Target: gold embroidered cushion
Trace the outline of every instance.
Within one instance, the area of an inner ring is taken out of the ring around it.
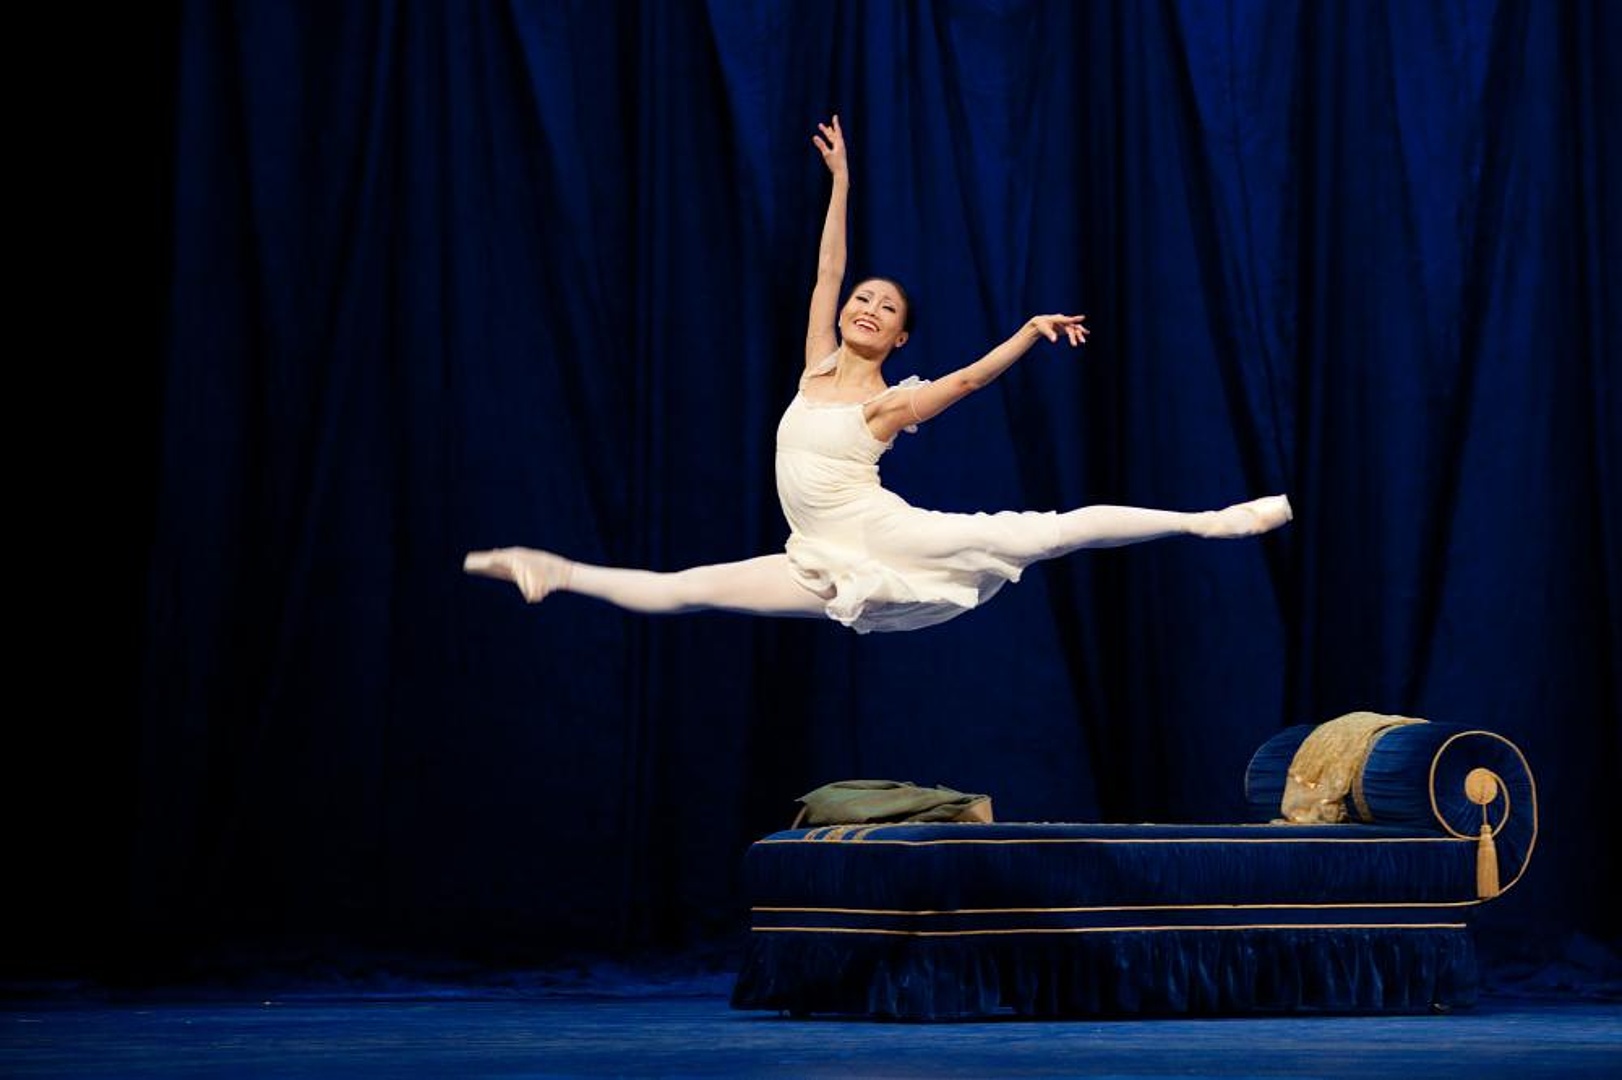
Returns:
[[[1427,722],[1422,719],[1359,710],[1330,720],[1314,729],[1300,745],[1290,765],[1281,802],[1281,816],[1286,822],[1308,824],[1345,822],[1354,810],[1359,821],[1373,820],[1361,792],[1362,772],[1370,751],[1377,739],[1392,727]]]

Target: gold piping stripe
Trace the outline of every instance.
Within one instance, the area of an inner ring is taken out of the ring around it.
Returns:
[[[1151,911],[1224,910],[1303,910],[1369,908],[1394,908],[1398,909],[1468,907],[1483,903],[1480,899],[1436,902],[1367,902],[1244,904],[1116,905],[1105,906],[978,908],[932,910],[876,909],[834,907],[794,907],[754,906],[750,911],[766,913],[856,914],[896,916],[946,916],[963,915]]]
[[[1465,923],[1365,924],[1278,924],[1155,926],[1145,927],[1032,928],[1028,929],[994,929],[951,931],[932,931],[815,927],[753,927],[753,933],[795,932],[812,933],[873,934],[891,936],[933,937],[1032,934],[1112,933],[1129,932],[1256,930],[1303,930],[1354,929],[1390,930],[1440,929],[1466,929]]]
[[[883,845],[900,846],[1037,844],[1197,844],[1207,843],[1230,844],[1279,844],[1418,843],[1459,843],[1463,839],[1474,843],[1475,837],[1430,836],[1426,837],[1279,837],[1273,838],[1201,837],[1130,838],[1069,837],[1065,838],[951,839],[916,840],[866,839],[860,841],[859,846],[868,847]],[[808,837],[784,839],[762,838],[754,843],[775,845],[825,843]],[[846,842],[843,846],[858,846],[854,842]]]

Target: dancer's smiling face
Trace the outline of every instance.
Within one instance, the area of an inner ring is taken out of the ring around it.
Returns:
[[[909,306],[904,291],[894,282],[881,278],[872,278],[860,282],[852,291],[841,312],[839,321],[842,338],[847,343],[861,347],[863,352],[885,353],[904,344],[908,338]]]

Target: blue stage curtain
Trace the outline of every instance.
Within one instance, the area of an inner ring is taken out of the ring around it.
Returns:
[[[1546,818],[1528,878],[1499,909],[1512,926],[1616,938],[1618,904],[1577,882],[1622,874],[1610,809],[1622,726],[1622,467],[1618,439],[1622,8],[1610,3],[1194,0],[892,3],[654,0],[185,5],[176,21],[156,502],[149,513],[138,718],[114,807],[130,870],[101,899],[139,942],[334,941],[466,950],[501,959],[684,945],[742,927],[740,863],[748,841],[790,823],[796,796],[833,779],[880,776],[991,794],[1001,820],[1239,821],[1248,756],[1276,730],[1362,708],[1491,729],[1520,745],[1537,777]],[[857,636],[833,624],[708,615],[649,620],[567,595],[527,609],[509,589],[461,574],[465,550],[525,543],[593,561],[667,569],[780,551],[785,535],[772,484],[773,430],[796,382],[828,179],[809,136],[837,111],[852,147],[851,274],[895,275],[916,298],[918,329],[885,374],[937,376],[977,357],[1037,312],[1085,311],[1094,334],[1082,352],[1041,346],[991,388],[897,443],[884,477],[914,503],[945,510],[1062,509],[1100,501],[1194,510],[1287,491],[1297,521],[1256,542],[1169,541],[1040,564],[983,610],[917,634]]]

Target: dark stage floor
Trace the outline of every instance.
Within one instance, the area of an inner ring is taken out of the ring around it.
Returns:
[[[719,982],[670,991],[610,997],[580,995],[512,996],[418,989],[361,998],[291,993],[263,999],[13,1000],[0,1005],[0,1077],[593,1077],[976,1077],[1035,1076],[1377,1078],[1622,1076],[1622,1003],[1579,999],[1485,999],[1473,1009],[1437,1016],[1030,1022],[1013,1020],[927,1025],[824,1019],[800,1021],[730,1010]]]

